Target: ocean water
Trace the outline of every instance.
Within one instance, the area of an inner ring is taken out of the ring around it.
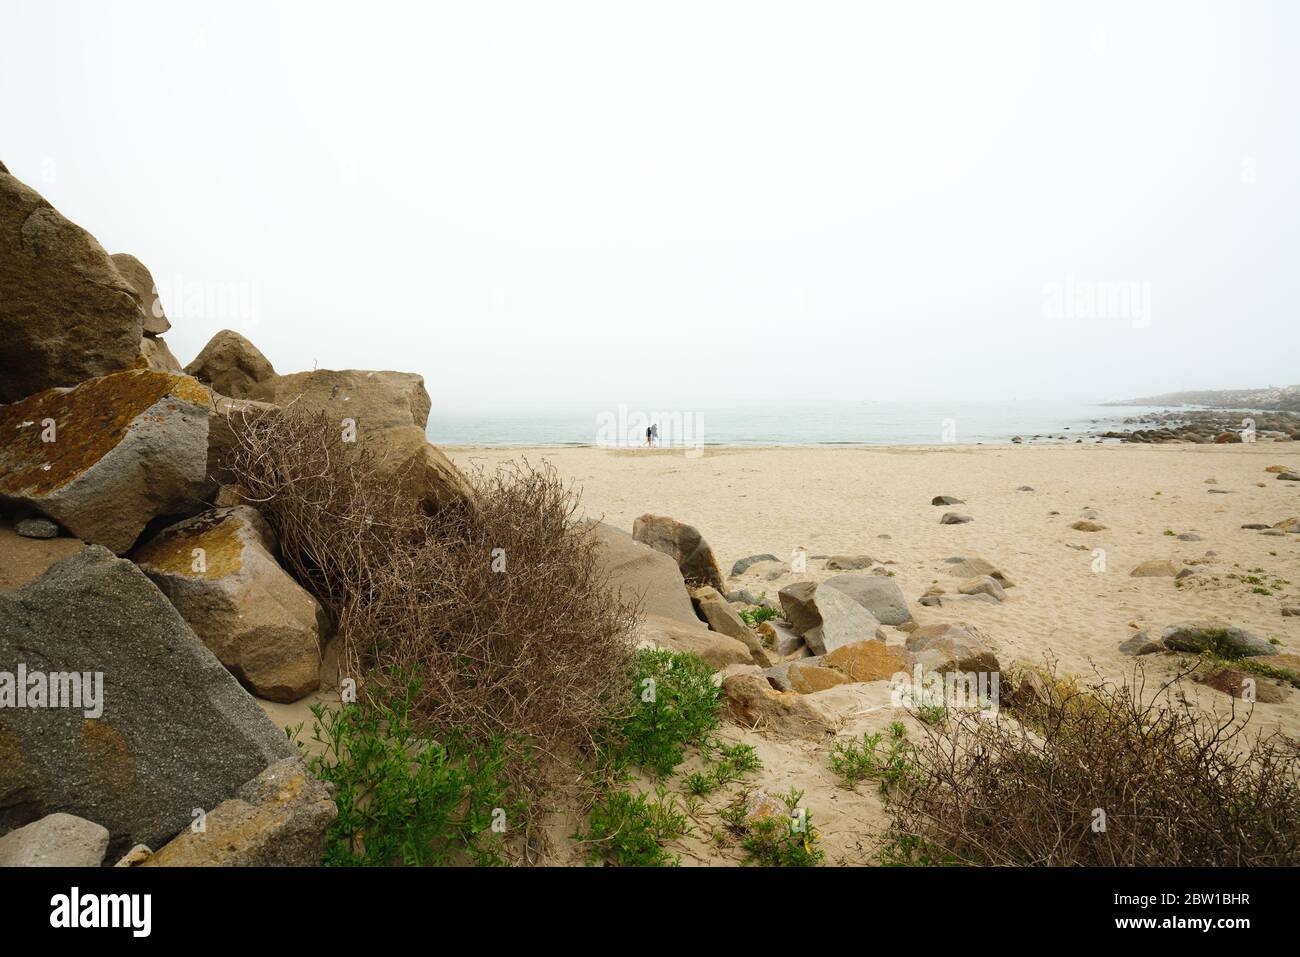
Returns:
[[[1087,401],[933,402],[869,402],[712,406],[689,409],[626,406],[546,411],[432,412],[426,433],[438,445],[531,446],[597,445],[643,447],[648,422],[660,425],[660,445],[665,447],[746,446],[1005,444],[1015,435],[1038,442],[1066,441],[1122,427],[1123,420],[1161,411],[1158,407],[1110,407]]]

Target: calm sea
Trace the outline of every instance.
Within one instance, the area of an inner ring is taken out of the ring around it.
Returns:
[[[644,445],[647,424],[659,424],[660,446],[749,446],[904,445],[1005,443],[1018,434],[1027,440],[1072,442],[1090,432],[1120,428],[1123,420],[1162,410],[1156,407],[1108,407],[1095,402],[1052,401],[970,402],[880,402],[802,404],[798,405],[713,406],[685,409],[627,406],[552,411],[432,413],[427,432],[434,444],[491,446]]]

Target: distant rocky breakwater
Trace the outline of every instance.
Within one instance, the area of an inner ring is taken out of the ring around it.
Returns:
[[[1132,428],[1090,434],[1101,439],[1117,439],[1125,442],[1151,444],[1171,443],[1224,444],[1257,441],[1300,441],[1300,412],[1241,410],[1167,410],[1151,415],[1124,418],[1123,424]]]

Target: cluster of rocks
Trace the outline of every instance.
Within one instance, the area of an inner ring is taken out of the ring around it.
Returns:
[[[254,699],[293,702],[321,688],[331,626],[319,604],[279,563],[276,535],[258,512],[225,486],[222,465],[234,439],[230,417],[291,406],[351,423],[358,448],[370,451],[381,474],[415,476],[421,501],[430,511],[471,498],[469,483],[424,435],[431,402],[421,377],[410,373],[320,370],[281,376],[251,342],[233,331],[219,331],[191,364],[182,368],[162,337],[171,327],[147,267],[130,254],[109,255],[90,234],[61,216],[44,198],[0,167],[0,532],[0,565],[17,570],[0,580],[0,669],[0,717],[0,862],[131,861],[154,864],[317,863],[334,806],[327,791],[303,767],[290,743]],[[29,689],[18,674],[69,689],[72,678],[103,682],[95,708],[22,705]]]
[[[1266,441],[1300,441],[1300,413],[1280,411],[1260,412],[1246,410],[1222,411],[1168,410],[1151,416],[1124,418],[1124,424],[1135,428],[1091,433],[1100,439],[1116,439],[1124,442],[1150,444],[1190,443],[1199,444],[1225,444],[1240,443],[1247,440],[1245,418],[1253,421],[1254,439]]]
[[[1211,655],[1214,661],[1207,667],[1197,667],[1192,674],[1193,680],[1235,697],[1266,703],[1279,703],[1289,697],[1292,686],[1300,686],[1300,655],[1283,652],[1272,642],[1236,625],[1215,621],[1179,622],[1167,627],[1154,639],[1145,630],[1139,631],[1119,645],[1120,653],[1131,656],[1141,656],[1159,653],[1179,653],[1189,655]],[[1234,668],[1230,663],[1242,659],[1251,659],[1250,668]]]
[[[631,536],[607,525],[595,526],[603,546],[601,563],[615,585],[638,599],[644,613],[641,639],[648,644],[698,654],[720,670],[731,716],[744,726],[761,727],[778,735],[808,737],[834,733],[838,722],[817,700],[817,694],[839,685],[885,681],[916,668],[943,674],[953,671],[998,671],[997,657],[985,639],[968,626],[946,623],[918,625],[894,577],[861,571],[884,566],[868,555],[808,556],[838,573],[820,583],[801,579],[778,590],[778,603],[768,602],[744,590],[725,593],[712,583],[718,567],[711,548],[695,528],[663,516],[647,515],[637,519]],[[955,559],[971,588],[962,598],[1000,601],[1010,583],[996,567],[979,558]],[[732,576],[766,574],[765,565],[782,574],[789,570],[774,554],[766,553],[741,558],[732,567]],[[775,611],[752,628],[740,613],[746,607]]]

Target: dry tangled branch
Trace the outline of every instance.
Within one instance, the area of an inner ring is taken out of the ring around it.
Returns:
[[[952,712],[946,725],[926,731],[928,740],[917,748],[915,773],[891,800],[893,844],[913,859],[987,865],[1190,866],[1294,865],[1300,862],[1300,785],[1295,744],[1276,734],[1247,736],[1244,719],[1234,713],[1219,717],[1199,711],[1179,693],[1181,675],[1148,697],[1138,670],[1131,684],[1080,687],[1072,681],[1012,679],[1009,696],[1015,713],[987,721],[969,712]]]
[[[433,733],[452,730],[471,737],[499,739],[516,749],[518,781],[534,788],[537,778],[524,779],[523,748],[553,756],[582,750],[622,696],[632,652],[635,609],[614,599],[597,560],[597,542],[575,524],[576,495],[549,469],[534,469],[525,463],[489,476],[473,476],[477,508],[424,513],[409,483],[379,471],[368,453],[345,446],[329,418],[290,410],[246,417],[231,424],[238,440],[227,465],[243,496],[260,509],[278,533],[284,564],[322,603],[333,619],[342,645],[341,674],[357,677],[364,696],[399,675],[418,673],[423,683],[411,717]]]

